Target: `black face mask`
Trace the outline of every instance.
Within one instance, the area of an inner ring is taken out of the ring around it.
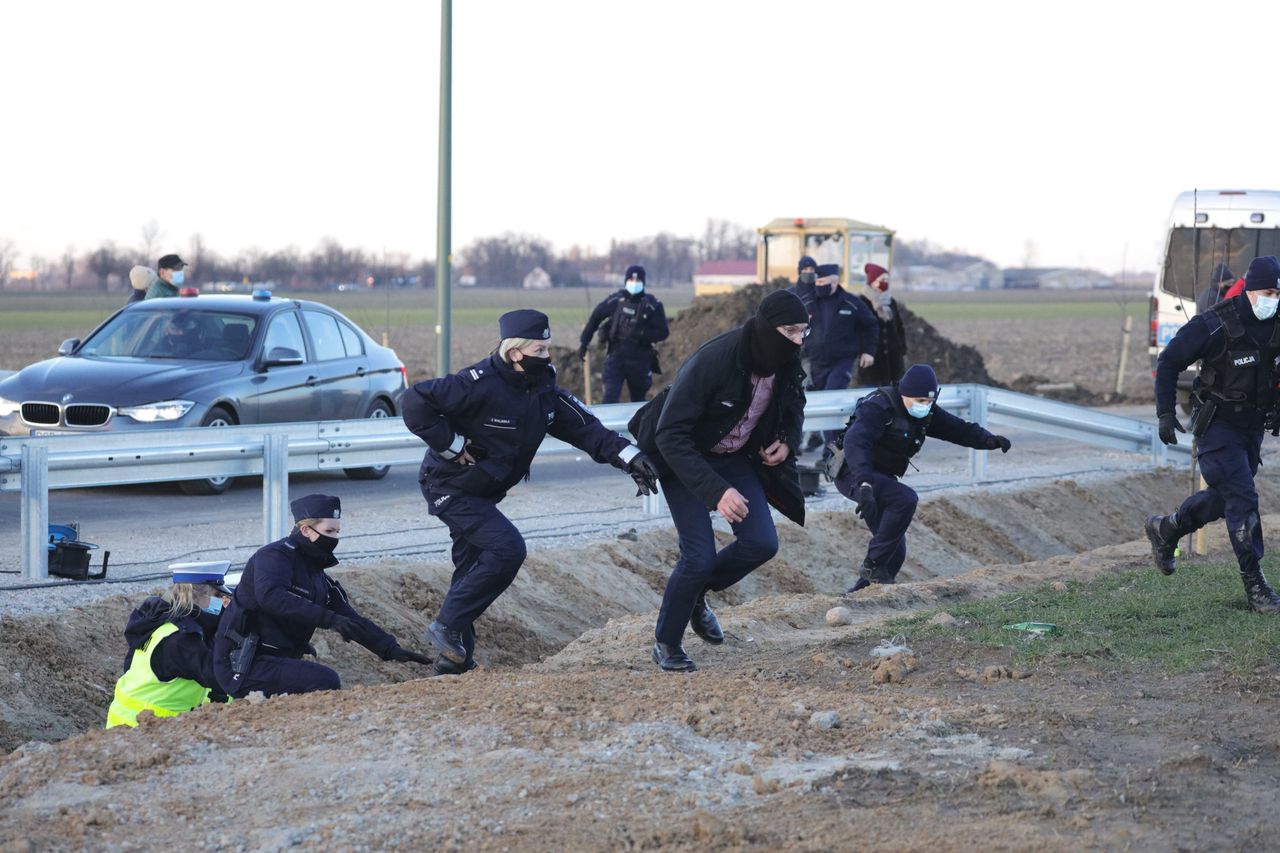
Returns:
[[[322,558],[331,556],[341,540],[337,537],[333,537],[323,534],[318,531],[314,531],[318,538],[313,542],[303,536],[303,541],[300,545],[300,549],[310,557]]]
[[[816,279],[816,272],[801,272],[799,275],[798,280],[800,284],[811,285],[815,283]]]
[[[551,359],[548,357],[537,357],[524,354],[519,363],[525,373],[531,378],[535,378],[541,376],[551,364]]]
[[[831,296],[835,292],[836,285],[832,284],[827,285],[815,285],[815,294],[821,297]]]
[[[751,330],[750,352],[753,371],[763,376],[770,376],[792,359],[800,346],[785,336],[774,326],[757,315],[752,321]]]

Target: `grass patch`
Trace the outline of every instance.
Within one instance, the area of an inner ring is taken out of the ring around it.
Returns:
[[[1113,321],[1121,325],[1126,312],[1137,321],[1148,319],[1147,301],[1134,299],[1124,308],[1116,302],[1090,301],[1059,301],[1047,300],[1035,302],[1018,301],[933,302],[906,298],[905,302],[908,308],[930,322],[964,320],[1076,321],[1082,320]]]
[[[991,599],[950,605],[945,610],[963,624],[950,626],[932,626],[925,624],[935,611],[895,621],[891,626],[896,632],[923,637],[1013,648],[1018,662],[1026,664],[1065,664],[1078,659],[1104,659],[1122,668],[1154,666],[1171,673],[1186,673],[1214,665],[1241,675],[1261,665],[1276,662],[1280,633],[1280,617],[1254,613],[1246,609],[1243,588],[1234,563],[1187,563],[1168,579],[1148,569],[1081,582],[1067,581],[1065,591],[1054,590],[1047,585]],[[1057,625],[1060,633],[1038,637],[1002,627],[1016,622],[1049,622]]]

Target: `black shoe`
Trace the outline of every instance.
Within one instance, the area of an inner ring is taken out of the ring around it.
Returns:
[[[851,587],[846,590],[846,594],[855,593],[871,585],[871,581],[870,581],[864,577],[859,577],[852,587]]]
[[[665,671],[680,672],[691,672],[696,670],[696,666],[680,646],[670,646],[660,642],[655,642],[652,652],[652,658],[655,664]]]
[[[1261,613],[1280,613],[1280,597],[1269,585],[1260,570],[1249,574],[1241,574],[1244,582],[1249,609]]]
[[[814,450],[823,445],[824,441],[823,435],[820,433],[812,433],[809,437],[806,443],[805,450],[810,451]]]
[[[705,592],[696,601],[691,615],[690,626],[695,634],[709,644],[718,645],[724,643],[724,634],[716,616],[706,603]]]
[[[1161,573],[1167,576],[1174,574],[1176,570],[1177,544],[1177,538],[1171,541],[1165,538],[1163,531],[1165,516],[1151,516],[1146,520],[1145,528],[1151,547],[1155,566]]]
[[[434,647],[441,655],[445,659],[454,664],[463,664],[467,658],[467,653],[461,632],[450,628],[437,620],[432,622],[424,632],[424,640]]]
[[[455,675],[460,675],[471,671],[477,668],[477,664],[474,659],[461,664],[455,664],[441,657],[435,664],[432,676]]]
[[[867,557],[860,568],[858,581],[847,592],[856,592],[872,584],[885,584],[892,585],[896,583],[895,577],[880,567]]]

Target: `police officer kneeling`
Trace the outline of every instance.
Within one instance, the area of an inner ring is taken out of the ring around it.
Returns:
[[[124,673],[117,682],[107,716],[106,729],[121,725],[136,727],[138,713],[148,711],[158,717],[175,716],[212,701],[221,702],[227,698],[216,680],[212,665],[212,641],[219,624],[224,576],[230,565],[228,561],[172,564],[172,585],[163,596],[149,596],[131,615],[125,631],[129,649],[124,662]]]
[[[906,558],[906,533],[913,519],[919,498],[915,491],[899,481],[928,436],[969,448],[1008,451],[1012,445],[1006,437],[992,434],[978,424],[965,421],[936,406],[938,383],[932,366],[918,363],[909,367],[896,385],[878,389],[859,401],[842,441],[843,463],[839,454],[833,458],[837,490],[857,503],[856,512],[873,534],[857,581],[847,592],[856,592],[871,584],[893,584]]]
[[[1193,392],[1197,402],[1192,421],[1198,462],[1207,488],[1188,497],[1172,515],[1149,517],[1145,525],[1157,569],[1167,576],[1176,570],[1177,540],[1224,516],[1250,609],[1267,613],[1280,613],[1280,598],[1267,583],[1259,565],[1264,552],[1257,491],[1254,484],[1265,427],[1277,425],[1276,359],[1280,356],[1280,323],[1275,316],[1280,299],[1280,263],[1274,255],[1253,259],[1245,276],[1245,292],[1193,317],[1178,332],[1158,358],[1155,387],[1160,439],[1167,445],[1177,444],[1176,432],[1186,432],[1175,415],[1177,376],[1195,361],[1202,362]]]
[[[341,527],[341,505],[338,497],[315,494],[297,499],[290,504],[296,525],[288,537],[262,547],[249,559],[218,630],[214,648],[214,670],[223,691],[236,698],[257,690],[267,696],[341,689],[339,675],[327,666],[300,658],[315,652],[309,643],[317,627],[337,631],[345,641],[356,641],[385,660],[431,664],[428,657],[400,647],[395,638],[355,611],[341,585],[324,572],[339,562],[333,555]]]

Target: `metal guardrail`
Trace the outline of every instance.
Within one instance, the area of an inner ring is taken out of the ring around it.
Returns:
[[[94,433],[33,437],[0,437],[0,492],[21,492],[22,576],[37,579],[47,577],[48,490],[186,480],[218,476],[263,475],[264,543],[283,537],[288,529],[288,473],[418,463],[426,447],[397,418],[192,429]],[[975,384],[943,386],[938,403],[946,410],[981,424],[1026,430],[1123,451],[1151,454],[1154,465],[1166,464],[1170,455],[1189,458],[1189,446],[1166,447],[1159,441],[1155,424],[1068,404]],[[804,422],[807,430],[840,429],[857,403],[871,388],[809,393]],[[622,433],[640,403],[600,405],[592,409],[605,426]],[[970,451],[969,474],[974,483],[985,479],[987,451]],[[538,455],[580,451],[548,436]],[[644,501],[647,512],[660,512],[661,498]]]

